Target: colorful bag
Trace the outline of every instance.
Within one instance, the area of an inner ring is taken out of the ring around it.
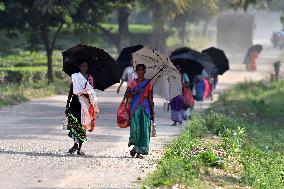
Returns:
[[[126,128],[130,126],[130,103],[128,98],[124,98],[120,104],[120,105],[117,111],[117,123],[119,128]]]
[[[189,88],[187,87],[182,87],[183,95],[184,105],[187,107],[194,107],[194,98]]]

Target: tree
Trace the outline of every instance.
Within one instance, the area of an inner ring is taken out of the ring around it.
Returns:
[[[107,0],[109,1],[101,0],[27,0],[24,1],[20,0],[16,0],[12,1],[8,0],[2,0],[5,7],[4,11],[0,13],[0,28],[5,30],[11,33],[15,33],[15,31],[19,31],[25,33],[27,40],[33,48],[39,44],[43,44],[45,48],[47,56],[48,78],[49,83],[53,82],[53,75],[52,56],[56,41],[63,26],[69,27],[74,25],[74,28],[81,31],[99,29],[107,33],[112,33],[100,25],[100,22],[105,21],[108,15],[111,15],[114,10],[116,10],[117,6],[129,1],[131,0]],[[113,40],[117,41],[117,37],[112,35]],[[84,36],[86,32],[82,32]]]
[[[128,21],[133,4],[135,0],[114,0],[110,1],[98,0],[94,1],[85,1],[81,4],[77,13],[74,17],[74,22],[76,26],[76,30],[89,30],[96,31],[98,30],[114,44],[118,52],[121,50],[122,46],[121,41],[127,36],[128,32]],[[101,22],[106,21],[110,18],[115,9],[117,11],[118,25],[118,33],[114,33],[109,29],[106,28],[101,25]],[[104,12],[104,15],[100,14],[97,13]]]
[[[188,6],[189,1],[187,0],[178,0],[180,1],[172,0],[154,0],[156,1],[148,0],[141,0],[141,6],[143,6],[147,9],[152,10],[153,35],[153,47],[160,50],[162,52],[164,52],[166,48],[165,47],[165,41],[166,37],[165,32],[165,23],[170,21],[174,19],[177,15],[183,13],[183,12]]]
[[[254,6],[260,9],[265,9],[278,12],[281,13],[280,20],[283,25],[284,25],[284,1],[282,0],[235,0],[234,2],[230,3],[229,2],[229,6],[235,9],[237,9],[242,8],[245,12],[249,6],[250,5]],[[224,1],[229,1],[227,0],[221,0]]]
[[[27,36],[28,43],[29,41],[32,46],[37,46],[36,42],[42,42],[44,46],[46,52],[47,58],[47,64],[48,70],[47,75],[49,85],[53,80],[53,75],[52,56],[55,44],[63,25],[71,21],[71,17],[76,13],[76,10],[82,0],[64,0],[60,1],[52,0],[43,0],[39,1],[35,0],[28,0],[24,1],[20,0],[16,0],[12,1],[8,0],[3,1],[5,7],[4,11],[0,13],[0,27],[5,30],[9,32],[13,32],[17,31],[22,32]]]
[[[230,7],[235,8],[233,9],[237,9],[241,8],[245,11],[246,11],[250,4],[251,5],[255,5],[259,3],[261,1],[259,0],[234,0],[234,1],[230,3]]]
[[[131,7],[126,5],[121,7],[117,10],[118,29],[118,44],[117,48],[118,52],[120,52],[122,47],[122,41],[126,40],[127,35],[128,37],[129,31],[128,22],[131,11]]]
[[[207,30],[207,25],[211,18],[219,12],[218,0],[189,0],[188,8],[182,12],[183,13],[177,15],[173,21],[173,25],[178,29],[179,35],[182,40],[182,45],[184,45],[186,25],[186,23],[190,22],[193,23],[197,23],[201,21],[204,21],[205,23],[203,31],[204,36]]]

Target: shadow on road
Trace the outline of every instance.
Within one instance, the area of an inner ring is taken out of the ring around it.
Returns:
[[[108,159],[131,159],[131,157],[123,156],[104,156],[88,155],[84,155],[82,156],[76,155],[76,153],[73,155],[66,153],[62,154],[49,152],[40,153],[36,152],[20,152],[8,150],[2,150],[1,152],[0,150],[0,155],[3,154],[16,155],[20,155],[36,157],[55,157],[64,158],[68,157],[75,158],[90,158],[95,159],[93,158]]]

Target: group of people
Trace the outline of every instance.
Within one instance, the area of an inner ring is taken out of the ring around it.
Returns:
[[[151,80],[145,78],[146,67],[143,63],[136,66],[135,73],[133,67],[128,67],[123,74],[122,82],[117,91],[119,93],[121,85],[125,81],[129,82],[124,97],[128,99],[130,103],[130,134],[128,146],[134,146],[130,153],[131,157],[143,158],[143,155],[147,155],[149,151],[150,136],[151,128],[151,123],[154,119],[153,87]],[[87,139],[86,131],[92,132],[95,128],[96,114],[100,112],[97,104],[97,100],[91,76],[87,74],[89,69],[88,62],[83,60],[78,65],[80,72],[71,75],[72,80],[68,97],[65,114],[68,119],[68,127],[69,132],[68,136],[74,140],[74,145],[69,150],[70,155],[76,152],[79,155],[85,155],[82,151],[82,145]]]
[[[123,83],[127,81],[127,88],[123,98],[130,102],[129,113],[130,136],[128,146],[134,146],[130,153],[131,157],[143,158],[143,155],[147,155],[149,151],[149,147],[151,131],[151,122],[154,123],[154,115],[153,88],[152,81],[144,77],[146,70],[146,66],[143,64],[138,64],[135,69],[132,66],[126,67],[122,75],[121,82],[116,92],[119,93]],[[92,78],[88,73],[89,66],[88,62],[83,60],[78,65],[80,72],[71,75],[72,80],[68,97],[65,114],[68,119],[68,125],[69,135],[74,141],[74,145],[69,150],[70,155],[76,152],[79,155],[84,155],[81,149],[83,144],[87,139],[86,131],[92,132],[95,127],[96,116],[99,111],[97,103],[97,99]],[[171,111],[171,119],[173,122],[172,126],[177,126],[177,124],[182,124],[182,121],[191,119],[194,103],[194,99],[195,79],[207,79],[211,81],[209,77],[205,72],[201,75],[197,77],[191,77],[182,71],[179,65],[176,65],[177,70],[181,73],[181,81],[183,90],[182,94],[172,99],[170,103]],[[187,100],[192,101],[189,103],[185,103],[185,98],[192,98]],[[216,77],[214,81],[216,87]]]
[[[171,115],[171,120],[173,121],[172,126],[182,125],[182,123],[185,119],[186,121],[191,119],[194,107],[194,102],[195,100],[199,101],[203,101],[204,99],[208,99],[213,100],[213,92],[216,88],[218,81],[218,76],[210,77],[204,69],[201,74],[194,77],[190,76],[181,69],[179,65],[176,65],[177,70],[180,72],[181,76],[182,90],[182,94],[177,96],[170,101]],[[203,84],[201,88],[198,87],[199,82]]]

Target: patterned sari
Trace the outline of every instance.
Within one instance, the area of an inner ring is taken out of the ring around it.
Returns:
[[[95,123],[96,115],[99,111],[97,104],[97,100],[96,95],[91,82],[86,80],[81,73],[72,74],[72,88],[70,88],[70,92],[72,97],[71,102],[69,107],[68,120],[68,127],[70,131],[68,135],[70,137],[74,140],[75,143],[83,142],[87,141],[86,130],[93,131],[95,127]]]
[[[129,84],[128,90],[136,91],[140,90],[140,92],[139,93],[134,95],[131,102],[130,107],[130,134],[128,146],[134,145],[134,150],[138,153],[144,155],[148,155],[149,149],[150,138],[151,124],[151,116],[150,103],[148,99],[149,95],[152,90],[152,82],[148,80],[144,80],[142,83],[138,84],[136,79]]]

